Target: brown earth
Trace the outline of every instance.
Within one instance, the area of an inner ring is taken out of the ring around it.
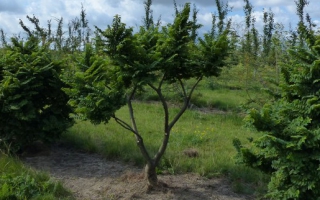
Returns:
[[[159,175],[159,180],[167,185],[161,189],[153,190],[148,190],[142,173],[143,169],[118,161],[110,161],[97,154],[91,154],[79,151],[60,145],[56,145],[47,151],[24,156],[22,160],[27,165],[38,170],[42,170],[48,172],[53,178],[62,182],[65,187],[72,191],[76,199],[86,200],[119,199],[165,200],[173,199],[180,200],[204,200],[208,199],[223,200],[235,200],[254,199],[252,196],[237,194],[233,192],[229,182],[225,179],[219,178],[206,179],[195,174],[171,175]]]

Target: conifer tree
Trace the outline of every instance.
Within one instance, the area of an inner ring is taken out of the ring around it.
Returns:
[[[259,131],[262,132],[262,136],[253,141],[253,148],[242,147],[238,140],[234,140],[234,144],[238,150],[241,162],[249,166],[270,174],[271,178],[268,187],[268,191],[267,198],[276,199],[318,199],[320,195],[319,189],[320,185],[319,158],[320,135],[319,122],[320,95],[319,93],[320,87],[319,83],[320,69],[320,40],[315,40],[315,35],[308,29],[306,25],[300,23],[298,36],[300,45],[295,46],[288,51],[289,55],[285,63],[281,64],[282,79],[280,96],[274,100],[264,105],[261,110],[252,109],[246,118],[247,122]],[[297,4],[299,14],[302,15],[301,5]],[[300,1],[300,3],[305,5],[306,1]],[[300,16],[300,20],[304,19]]]
[[[67,86],[60,78],[60,73],[64,67],[62,61],[54,60],[49,52],[50,43],[40,44],[41,39],[32,36],[25,42],[18,41],[16,38],[12,38],[11,44],[6,47],[5,56],[0,58],[0,147],[2,149],[9,147],[12,152],[23,151],[24,147],[38,140],[49,142],[58,138],[62,132],[72,125],[73,120],[69,116],[72,111],[71,107],[67,103],[69,99],[67,95],[61,90]]]

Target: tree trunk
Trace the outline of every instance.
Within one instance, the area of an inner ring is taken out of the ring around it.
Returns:
[[[148,163],[145,168],[145,176],[148,182],[148,185],[152,187],[154,187],[158,186],[158,180],[156,170],[156,165],[152,163]]]

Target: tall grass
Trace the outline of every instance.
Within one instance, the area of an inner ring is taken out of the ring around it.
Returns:
[[[263,185],[264,176],[258,172],[248,168],[241,166],[235,164],[236,151],[232,144],[232,139],[239,138],[244,145],[248,142],[246,138],[256,137],[256,133],[244,128],[241,116],[230,113],[206,113],[193,110],[187,110],[172,131],[167,151],[163,158],[159,169],[159,173],[167,172],[172,173],[179,173],[194,172],[206,177],[221,176],[227,176],[236,183],[234,189],[244,192],[241,188],[244,184]],[[111,159],[116,158],[142,166],[144,161],[136,145],[133,134],[122,128],[112,120],[107,124],[93,125],[89,122],[78,121],[67,133],[63,135],[63,140],[88,151],[93,151],[98,152]],[[144,139],[146,145],[151,154],[155,153],[158,149],[162,141],[163,131],[162,127],[163,121],[163,116],[161,104],[156,103],[148,103],[136,102],[134,105],[138,127]],[[129,122],[128,111],[125,106],[116,113],[117,116]],[[190,157],[183,152],[188,149],[192,149],[199,154],[195,157]],[[171,119],[179,109],[171,108]]]

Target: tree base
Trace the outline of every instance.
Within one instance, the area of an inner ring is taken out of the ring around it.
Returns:
[[[156,191],[167,192],[169,187],[168,184],[165,183],[161,181],[157,181],[159,182],[155,185],[153,185],[147,184],[146,193],[150,193],[154,191]]]

